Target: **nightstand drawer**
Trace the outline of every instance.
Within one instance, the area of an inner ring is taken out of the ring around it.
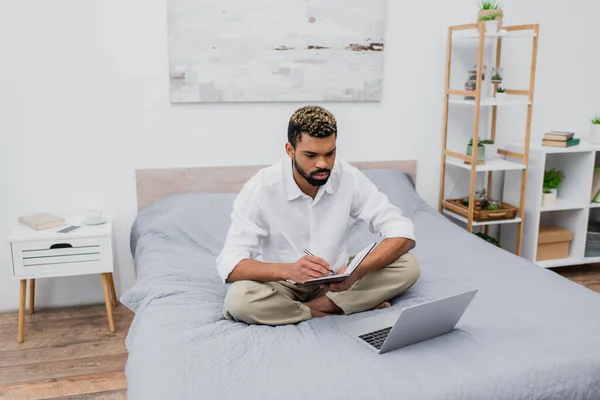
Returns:
[[[57,276],[106,272],[112,272],[112,253],[110,237],[99,237],[95,238],[89,238],[69,239],[53,241],[37,241],[12,243],[11,247],[12,253],[14,275],[18,277],[37,275]]]

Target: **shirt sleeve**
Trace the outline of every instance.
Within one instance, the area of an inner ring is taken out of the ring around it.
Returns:
[[[227,278],[237,265],[242,259],[255,259],[262,254],[262,249],[261,244],[263,240],[267,235],[267,231],[260,207],[260,204],[256,189],[247,184],[240,192],[234,201],[233,208],[231,215],[231,224],[222,250],[216,260],[217,271],[223,282],[226,283]]]
[[[398,237],[416,240],[414,225],[412,220],[404,216],[400,208],[395,205],[390,203],[388,197],[379,190],[374,183],[369,180],[360,170],[356,170],[355,175],[356,185],[351,210],[351,216],[366,223],[369,230],[373,233],[385,238]]]

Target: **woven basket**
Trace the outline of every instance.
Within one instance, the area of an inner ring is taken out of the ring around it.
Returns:
[[[502,15],[503,13],[504,12],[500,9],[494,9],[490,10],[480,10],[478,13],[478,22],[480,17],[491,15],[494,14]],[[502,18],[503,17],[499,17],[495,19],[497,20],[501,20]]]

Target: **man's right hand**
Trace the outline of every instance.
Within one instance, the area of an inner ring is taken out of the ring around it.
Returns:
[[[310,279],[319,278],[330,275],[331,271],[331,266],[326,261],[319,257],[306,255],[294,263],[287,266],[287,279],[288,279],[300,284]]]

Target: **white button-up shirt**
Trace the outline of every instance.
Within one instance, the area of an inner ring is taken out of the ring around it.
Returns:
[[[313,254],[324,259],[336,270],[348,264],[348,229],[353,219],[363,220],[371,232],[384,238],[401,237],[415,240],[414,226],[411,220],[404,216],[399,208],[389,202],[387,197],[356,167],[337,159],[326,184],[320,187],[314,200],[302,192],[294,180],[291,159],[285,156],[281,161],[260,171],[247,182],[234,201],[230,227],[221,253],[217,258],[217,271],[224,282],[239,262],[245,258],[271,263],[293,263],[305,255],[302,249],[307,249]]]

